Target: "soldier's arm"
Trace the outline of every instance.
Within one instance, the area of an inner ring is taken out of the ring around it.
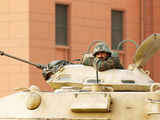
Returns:
[[[101,60],[97,58],[95,58],[93,64],[94,68],[96,69],[96,68],[100,71],[104,71],[107,70],[115,68],[114,67],[114,61],[113,63],[112,59],[108,60]]]
[[[92,54],[84,54],[81,60],[81,64],[89,66],[93,66],[94,56],[93,58]]]
[[[113,67],[117,69],[123,69],[125,68],[121,65],[119,57],[111,57],[107,60],[109,61],[113,61],[113,65],[114,63]]]
[[[111,57],[106,60],[100,60],[97,58],[94,59],[93,65],[95,68],[96,70],[96,67],[99,71],[103,71],[111,69],[123,69],[123,67],[120,63],[120,62],[119,58],[113,57]]]

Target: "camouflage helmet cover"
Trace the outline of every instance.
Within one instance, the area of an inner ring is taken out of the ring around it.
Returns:
[[[97,56],[95,55],[100,52],[105,52],[109,54],[109,56],[111,56],[111,52],[107,45],[105,43],[101,42],[102,43],[97,43],[93,51],[93,56]]]

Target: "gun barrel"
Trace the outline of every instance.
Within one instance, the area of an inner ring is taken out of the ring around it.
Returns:
[[[26,60],[21,59],[16,57],[3,52],[4,51],[0,51],[0,55],[3,56],[3,55],[17,60],[23,62],[34,66],[40,69],[43,69],[47,66],[39,64],[35,64]]]

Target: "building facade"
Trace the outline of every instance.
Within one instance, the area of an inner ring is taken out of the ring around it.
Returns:
[[[159,13],[160,9],[160,0],[89,0],[0,0],[0,11],[0,50],[10,54],[33,62],[34,63],[47,64],[52,61],[58,59],[73,60],[79,58],[87,51],[89,44],[95,40],[104,40],[112,50],[116,50],[118,42],[125,40],[133,40],[139,44],[149,35],[153,33],[160,33],[160,17]],[[14,92],[14,88],[28,87],[33,84],[39,86],[44,91],[49,91],[51,90],[43,78],[41,74],[42,71],[34,67],[27,64],[16,61],[6,57],[0,56],[0,63],[1,66],[0,71],[1,79],[0,92],[0,96],[4,96],[13,92]],[[122,48],[117,52],[119,52],[122,64],[126,67],[131,63],[137,47],[131,43],[125,43]],[[157,82],[160,81],[159,69],[160,65],[160,56],[158,51],[146,65],[146,69],[150,70],[152,78]]]

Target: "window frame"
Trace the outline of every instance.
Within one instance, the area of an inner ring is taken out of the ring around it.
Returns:
[[[121,41],[125,40],[124,39],[124,18],[125,14],[124,10],[118,9],[111,9],[111,48],[114,50],[118,50],[117,49],[113,49],[112,43],[113,45],[112,34],[113,31],[112,30],[113,29],[112,24],[112,15],[113,11],[122,12],[121,16],[122,14],[122,24],[121,28],[122,26],[122,31],[121,36],[122,34],[122,40]],[[124,50],[124,46],[122,49],[119,50],[122,51]],[[116,45],[116,47],[117,47],[117,46]]]
[[[116,50],[112,49],[112,12],[113,10],[118,11],[122,11],[123,13],[123,30],[122,34],[123,32],[123,36],[122,40],[125,40],[127,37],[127,30],[126,32],[127,28],[127,20],[126,15],[127,17],[127,11],[126,13],[127,9],[125,8],[109,8],[109,27],[110,31],[109,29],[108,34],[110,36],[106,37],[110,40],[108,42],[110,47],[112,51],[114,51],[118,52],[119,56],[121,60],[121,63],[125,65],[125,56],[126,48],[124,43],[123,48],[123,50]]]
[[[68,5],[64,4],[62,4],[56,3],[55,6],[55,42],[56,46],[68,46]],[[67,15],[66,20],[66,26],[64,27],[66,27],[65,31],[66,29],[65,33],[66,31],[66,37],[64,41],[65,44],[57,44],[57,33],[56,35],[57,31],[57,25],[56,18],[57,20],[56,16],[57,12],[56,13],[57,5],[67,6],[66,7],[66,17]]]
[[[55,24],[54,31],[54,42],[55,48],[60,49],[69,49],[70,47],[71,32],[71,26],[70,28],[71,24],[71,20],[70,22],[71,18],[71,6],[72,2],[71,1],[61,0],[62,1],[56,0],[54,6],[55,10],[53,11],[55,11],[54,18],[54,26]],[[67,44],[65,45],[60,45],[56,44],[56,6],[57,4],[62,5],[64,5],[68,6],[67,9],[67,39],[66,40]]]
[[[112,48],[112,11],[119,11],[123,12],[123,27],[122,25],[123,28],[122,37],[123,35],[122,40],[125,40],[127,38],[126,34],[127,36],[127,31],[126,33],[127,27],[127,16],[126,18],[127,15],[127,11],[126,13],[127,9],[125,8],[111,8],[109,9],[110,13],[109,11],[110,14],[109,19],[110,17],[109,21],[110,27],[109,25],[110,31],[109,32],[109,36],[110,42],[109,40],[111,50]],[[126,46],[123,46],[123,50],[118,51],[123,54],[124,53],[126,48],[124,47]],[[119,50],[114,50],[113,48],[113,51],[117,51]]]

